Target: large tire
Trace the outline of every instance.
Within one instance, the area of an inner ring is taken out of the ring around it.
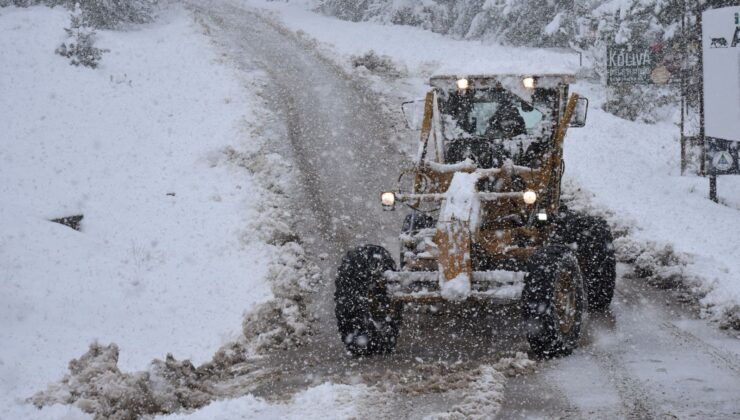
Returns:
[[[577,255],[584,278],[585,289],[587,294],[589,311],[600,312],[608,309],[613,297],[616,278],[616,260],[614,252],[612,234],[606,222],[602,219],[594,217],[586,217],[582,224],[584,228],[577,243],[578,248]]]
[[[528,262],[522,298],[522,313],[527,330],[527,337],[532,351],[537,357],[546,358],[570,354],[578,344],[586,303],[581,273],[577,259],[571,250],[562,245],[551,245],[544,247],[533,255]]]
[[[382,247],[371,245],[365,245],[348,252],[341,262],[336,279],[335,300],[335,313],[340,336],[348,351],[356,356],[365,356],[393,351],[401,324],[402,306],[401,302],[392,302],[388,295],[382,275],[386,270],[395,270],[395,264],[389,253]]]
[[[600,312],[608,309],[613,297],[616,278],[616,260],[613,245],[613,238],[609,227],[604,219],[592,216],[574,213],[566,210],[560,221],[557,232],[558,242],[568,245],[575,244],[577,249],[576,253],[584,280],[584,286],[587,295],[589,311]]]

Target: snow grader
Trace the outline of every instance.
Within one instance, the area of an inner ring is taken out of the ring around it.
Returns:
[[[380,246],[364,245],[348,252],[339,266],[335,286],[335,312],[341,338],[350,354],[363,356],[393,351],[401,324],[403,308],[407,303],[428,304],[443,301],[465,304],[474,301],[500,303],[518,301],[531,351],[540,358],[569,354],[577,345],[587,311],[606,311],[612,299],[616,274],[611,232],[603,219],[570,211],[561,201],[561,180],[564,171],[563,146],[568,127],[584,127],[589,102],[568,90],[576,77],[565,74],[532,75],[443,75],[430,78],[431,89],[423,101],[417,101],[421,136],[414,164],[402,172],[397,190],[380,193],[383,209],[392,210],[401,204],[410,209],[401,228],[399,266],[388,251]]]

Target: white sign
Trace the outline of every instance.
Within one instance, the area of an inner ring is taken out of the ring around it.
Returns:
[[[705,136],[720,139],[734,141],[740,141],[740,6],[734,6],[704,11],[702,15],[702,30],[704,96]]]

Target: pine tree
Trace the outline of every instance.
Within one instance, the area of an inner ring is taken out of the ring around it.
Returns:
[[[96,32],[90,29],[85,20],[84,14],[81,10],[79,5],[76,5],[74,12],[70,16],[70,27],[64,29],[68,36],[71,40],[60,45],[55,51],[58,54],[70,59],[70,64],[77,66],[81,65],[86,67],[97,68],[98,64],[104,52],[108,52],[109,50],[98,48],[94,46]]]

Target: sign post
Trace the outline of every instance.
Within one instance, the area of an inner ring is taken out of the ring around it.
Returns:
[[[717,175],[740,174],[740,5],[702,11],[702,24],[703,107],[704,121],[705,162],[710,178],[710,199],[717,202],[716,179]]]

